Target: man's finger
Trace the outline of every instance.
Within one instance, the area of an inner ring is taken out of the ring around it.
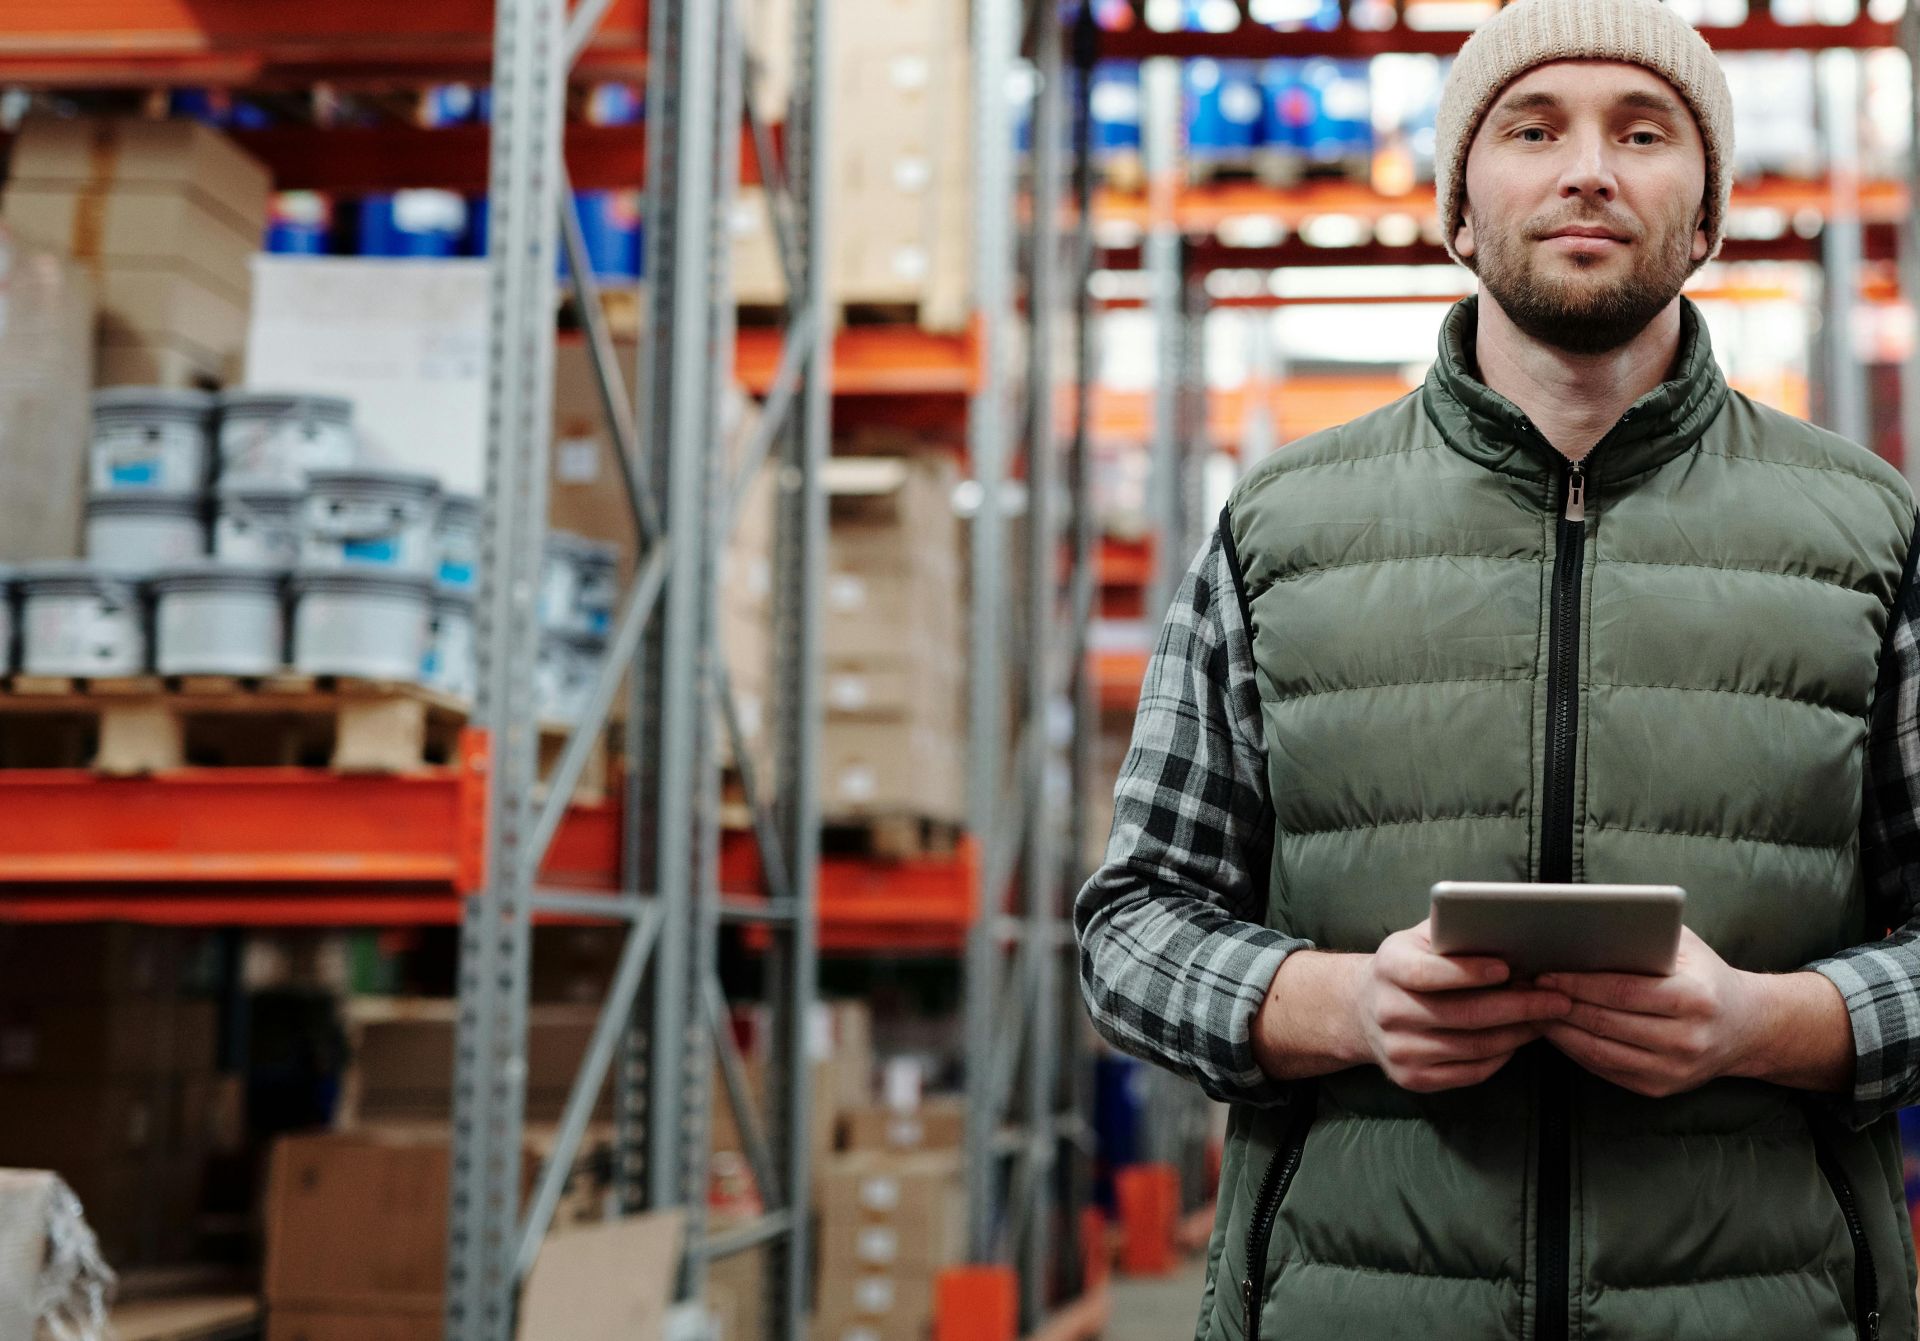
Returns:
[[[1676,1022],[1670,1017],[1618,1010],[1575,1001],[1562,1023],[1590,1034],[1653,1052],[1667,1054],[1674,1050]]]
[[[1649,1077],[1659,1073],[1660,1056],[1656,1053],[1618,1040],[1600,1036],[1564,1023],[1546,1025],[1544,1035],[1550,1043],[1587,1069],[1597,1071],[1606,1070],[1633,1077]]]
[[[1561,992],[1577,1000],[1612,1009],[1650,1015],[1670,1016],[1678,1012],[1679,1003],[1672,985],[1674,979],[1627,973],[1555,973],[1542,975],[1535,981],[1538,987]]]
[[[1440,1029],[1467,1031],[1491,1029],[1525,1022],[1564,1018],[1572,1008],[1572,999],[1556,992],[1516,989],[1495,989],[1456,995],[1413,995],[1414,1007],[1422,1012],[1428,1025]]]
[[[1391,982],[1409,991],[1422,992],[1439,992],[1483,988],[1504,982],[1508,976],[1507,966],[1501,960],[1484,957],[1450,957],[1409,949],[1403,954],[1384,956],[1379,962],[1380,972]]]

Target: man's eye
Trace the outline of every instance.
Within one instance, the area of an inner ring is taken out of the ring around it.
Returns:
[[[1650,147],[1661,141],[1658,132],[1646,131],[1638,131],[1631,134],[1630,139],[1635,145],[1643,147]]]
[[[1528,127],[1522,129],[1518,134],[1518,138],[1527,143],[1544,143],[1548,134],[1542,127]]]

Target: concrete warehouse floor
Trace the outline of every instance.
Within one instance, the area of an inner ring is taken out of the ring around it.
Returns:
[[[1194,1255],[1183,1259],[1178,1269],[1171,1275],[1155,1278],[1129,1278],[1116,1275],[1112,1280],[1112,1304],[1109,1323],[1103,1334],[1103,1341],[1185,1341],[1193,1335],[1204,1285],[1205,1257]]]

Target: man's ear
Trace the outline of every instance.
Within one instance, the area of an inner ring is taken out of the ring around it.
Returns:
[[[1703,263],[1709,254],[1710,244],[1706,228],[1706,210],[1704,205],[1696,221],[1696,230],[1691,249],[1691,258],[1696,265]]]
[[[1464,201],[1461,210],[1461,223],[1454,236],[1454,248],[1457,254],[1464,259],[1470,259],[1474,256],[1476,248],[1473,230],[1472,213],[1469,205]]]

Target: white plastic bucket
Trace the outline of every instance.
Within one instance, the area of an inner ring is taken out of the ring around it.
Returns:
[[[438,554],[438,578],[441,585],[471,592],[477,588],[480,551],[480,531],[481,517],[479,500],[469,495],[449,493],[442,496],[435,529]]]
[[[428,649],[422,665],[422,680],[428,686],[458,698],[472,700],[477,690],[477,652],[474,628],[475,599],[472,592],[441,583],[433,597]]]
[[[546,631],[542,636],[535,667],[535,698],[537,714],[542,721],[571,725],[581,720],[606,647],[605,640],[595,635],[570,632]]]
[[[209,560],[155,573],[149,581],[154,604],[154,662],[162,675],[267,675],[281,669],[285,663],[286,630],[283,570]]]
[[[176,565],[206,555],[207,537],[202,496],[197,493],[130,492],[91,495],[86,506],[85,547],[88,560],[96,566],[122,573],[142,573],[164,566]]]
[[[427,646],[432,583],[428,576],[374,568],[306,569],[294,576],[293,665],[302,674],[339,675],[412,682],[419,680]]]
[[[177,388],[115,387],[93,392],[90,461],[90,488],[97,493],[145,490],[180,493],[204,490],[211,469],[215,398],[211,393]]]
[[[301,548],[302,515],[305,499],[304,490],[280,485],[254,485],[243,483],[224,483],[218,492],[213,537],[213,555],[226,562],[290,568],[298,564]]]
[[[542,628],[555,631],[606,635],[610,631],[612,610],[617,596],[618,553],[614,546],[567,532],[551,532],[546,540],[539,605]]]
[[[312,471],[352,467],[359,458],[358,440],[352,426],[353,402],[340,396],[277,391],[234,391],[221,397],[218,446],[222,480],[301,487]]]
[[[144,613],[138,587],[131,581],[87,564],[67,561],[23,567],[16,578],[21,600],[21,669],[24,674],[87,677],[138,675],[146,670],[146,643]]]
[[[432,576],[437,574],[439,562],[435,539],[440,487],[432,476],[385,469],[359,468],[312,472],[303,513],[302,567],[367,567]]]

